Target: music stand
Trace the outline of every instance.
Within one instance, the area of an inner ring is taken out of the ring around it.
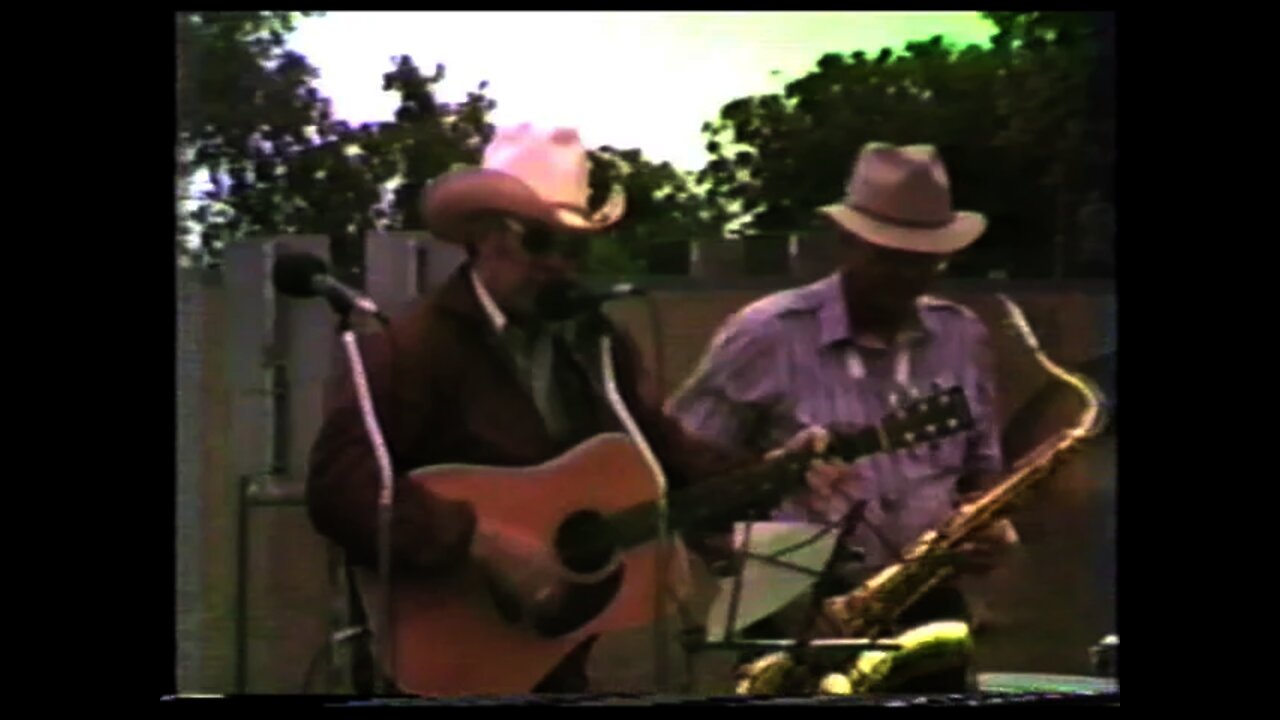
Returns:
[[[805,592],[818,585],[833,571],[839,534],[832,527],[807,523],[758,521],[735,524],[734,536],[735,573],[721,581],[718,595],[709,613],[702,638],[687,638],[686,650],[691,653],[714,650],[775,652],[792,651],[805,659],[814,653],[845,652],[875,649],[892,650],[900,648],[898,643],[861,638],[812,638],[799,634],[795,637],[747,638],[741,635],[742,630],[776,613],[802,597]]]

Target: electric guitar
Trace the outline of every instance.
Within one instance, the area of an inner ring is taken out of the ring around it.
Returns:
[[[402,690],[424,696],[506,695],[527,693],[577,645],[590,636],[653,624],[660,609],[656,600],[659,492],[644,454],[625,434],[612,433],[595,436],[545,464],[524,469],[457,465],[430,466],[408,474],[411,482],[422,483],[439,496],[471,502],[477,515],[550,547],[566,575],[553,604],[534,609],[504,597],[478,563],[445,577],[392,579],[390,632],[378,644],[393,647],[395,680]],[[768,511],[792,492],[805,488],[805,474],[814,453],[802,451],[700,482],[668,495],[668,532],[675,533],[712,522],[756,517]],[[822,455],[852,462],[869,455],[897,450],[968,431],[973,423],[963,390],[953,387],[910,402],[872,426],[845,433],[831,427],[831,443]],[[371,611],[384,612],[387,590],[375,572],[360,571],[359,582]]]

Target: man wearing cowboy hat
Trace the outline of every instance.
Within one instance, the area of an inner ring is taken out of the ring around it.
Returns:
[[[424,191],[424,217],[433,236],[466,247],[468,258],[436,294],[419,300],[385,330],[362,339],[368,379],[396,474],[441,464],[524,467],[544,464],[597,433],[622,430],[622,424],[603,395],[598,343],[573,317],[549,317],[547,298],[564,297],[591,236],[621,219],[626,199],[616,192],[599,212],[589,211],[588,156],[575,130],[519,126],[499,130],[485,152],[482,167],[446,173]],[[393,562],[405,572],[449,574],[471,561],[533,594],[553,581],[558,568],[541,560],[548,552],[490,526],[469,504],[446,500],[412,483],[398,482],[393,513]],[[307,494],[310,517],[317,530],[343,548],[356,566],[375,567],[378,472],[346,365],[339,363],[311,457]],[[618,332],[614,360],[619,392],[675,488],[754,460],[757,455],[726,451],[690,437],[663,413],[633,341]],[[585,692],[588,640],[531,692]],[[815,433],[797,432],[787,448],[805,447]],[[370,619],[377,634],[378,607],[370,607]]]
[[[935,148],[927,146],[898,147],[872,142],[859,152],[844,201],[819,209],[838,238],[841,270],[813,284],[767,296],[736,313],[717,332],[701,365],[667,408],[689,430],[718,443],[744,449],[769,447],[804,426],[872,424],[891,411],[890,397],[936,384],[962,386],[974,413],[976,430],[938,443],[865,458],[853,465],[830,465],[822,470],[827,479],[782,502],[774,518],[825,524],[841,519],[857,501],[866,501],[861,519],[840,543],[841,577],[818,594],[840,595],[897,558],[905,545],[944,520],[965,494],[986,488],[1002,471],[987,330],[977,316],[965,307],[926,294],[953,254],[974,242],[985,231],[986,219],[977,213],[952,211],[948,174]],[[904,627],[944,619],[969,619],[963,596],[949,585],[926,594],[900,618]],[[989,570],[1001,549],[1017,541],[1010,524],[1001,522],[966,551],[967,570]],[[924,679],[921,689],[963,690],[965,672]],[[751,630],[756,635],[794,635],[775,621],[766,621]]]

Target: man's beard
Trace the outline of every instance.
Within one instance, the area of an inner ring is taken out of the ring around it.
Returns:
[[[534,303],[536,315],[545,320],[555,322],[569,319],[582,312],[582,305],[576,300],[585,291],[581,286],[571,280],[557,280],[544,285],[539,289]]]

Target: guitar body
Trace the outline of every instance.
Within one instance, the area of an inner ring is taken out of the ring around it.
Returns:
[[[656,544],[651,543],[631,549],[605,578],[575,587],[582,608],[558,628],[542,632],[513,622],[502,613],[482,573],[473,568],[444,578],[394,580],[391,635],[396,655],[395,677],[401,689],[424,696],[506,695],[527,693],[579,643],[595,634],[651,624],[655,621]],[[657,488],[642,454],[625,435],[609,434],[594,437],[545,465],[528,468],[498,468],[471,466],[437,466],[411,473],[411,482],[422,483],[441,496],[472,503],[478,516],[552,546],[565,520],[583,510],[607,514],[658,498]],[[361,573],[368,602],[382,602],[385,596],[375,573]],[[371,615],[382,610],[380,606],[370,608]]]
[[[389,649],[396,659],[391,673],[402,690],[424,696],[511,695],[527,693],[579,644],[591,636],[654,624],[657,619],[658,546],[654,541],[654,504],[659,496],[653,475],[640,450],[627,435],[612,433],[595,436],[553,460],[530,469],[455,465],[434,466],[411,473],[409,479],[446,498],[469,502],[485,523],[554,551],[563,568],[573,572],[573,580],[524,608],[513,608],[476,564],[445,578],[395,578],[393,588],[383,587],[376,572],[358,571],[357,577],[386,668]],[[953,388],[906,405],[874,426],[851,432],[834,432],[826,454],[847,460],[969,430],[973,423],[962,389]],[[806,458],[787,457],[719,478],[704,479],[669,500],[688,523],[745,510],[744,501],[778,500],[790,486],[803,487]],[[691,580],[681,544],[674,542],[668,561],[666,614],[688,593]],[[384,617],[390,592],[391,619]]]

